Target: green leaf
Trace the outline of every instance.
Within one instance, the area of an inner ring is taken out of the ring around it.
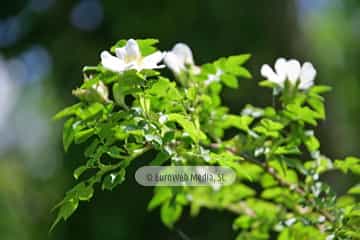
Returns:
[[[123,159],[125,158],[124,153],[125,155],[125,151],[121,148],[116,146],[111,146],[108,151],[105,152],[111,157],[117,159]]]
[[[171,188],[165,187],[159,187],[155,189],[155,193],[148,205],[148,210],[152,210],[159,206],[163,203],[169,201],[172,197],[172,193]]]
[[[250,59],[251,55],[252,54],[239,54],[241,55],[237,55],[228,57],[228,62],[231,64],[241,65],[248,61]]]
[[[96,129],[92,128],[90,129],[75,131],[74,140],[75,138],[75,143],[78,144],[82,143],[89,139],[90,137],[94,135],[95,131],[95,130]]]
[[[250,228],[251,225],[254,220],[253,218],[247,215],[242,215],[235,219],[235,220],[233,224],[233,229],[235,230],[242,229],[246,229]]]
[[[238,183],[229,186],[225,186],[221,188],[219,193],[218,194],[220,201],[222,205],[226,206],[232,203],[237,203],[242,199],[243,199],[254,196],[256,192],[251,188],[245,185],[245,184]]]
[[[239,77],[249,78],[253,78],[252,77],[251,73],[245,68],[243,67],[235,67],[237,68],[233,68],[232,71],[233,74]]]
[[[322,100],[322,99],[317,98],[313,97],[312,98],[308,98],[307,101],[312,108],[316,111],[321,119],[325,119],[325,110],[324,104]]]
[[[82,104],[83,103],[79,103],[75,104],[69,107],[67,107],[56,114],[53,118],[55,120],[57,120],[68,116],[75,115],[78,109],[81,108]]]
[[[284,125],[278,122],[273,121],[269,119],[262,119],[260,122],[260,124],[253,128],[254,131],[258,133],[262,134],[268,137],[278,138],[280,136],[280,132],[278,132],[284,128]]]
[[[157,97],[166,97],[168,101],[169,100],[178,100],[182,98],[176,87],[176,83],[174,82],[170,82],[169,79],[161,77],[147,90],[146,89],[146,93]]]
[[[104,111],[104,105],[103,105],[100,103],[95,102],[95,103],[90,104],[86,107],[78,110],[76,113],[82,120],[87,120],[95,116],[101,112],[103,109]]]
[[[117,172],[111,173],[104,178],[102,185],[102,189],[105,190],[113,190],[117,185],[122,183],[125,179],[125,175],[126,173],[125,169],[121,169],[121,170]]]
[[[185,131],[185,133],[186,131],[196,144],[197,143],[201,140],[205,140],[206,139],[206,135],[199,129],[196,129],[195,125],[190,121],[183,115],[175,113],[174,113],[172,114],[167,115],[168,119],[168,121],[175,121],[184,128]]]
[[[251,75],[249,71],[243,67],[239,66],[241,65],[247,61],[250,57],[250,55],[248,54],[242,54],[244,55],[231,56],[227,58],[221,58],[216,61],[215,60],[214,66],[215,64],[215,69],[219,69],[223,70],[225,74],[222,76],[226,75],[233,76],[239,76],[247,78],[251,78]],[[228,87],[234,87],[235,81],[232,79],[227,80],[225,79],[224,83],[227,84],[226,82],[232,86]],[[217,71],[213,71],[209,74],[213,74]],[[237,86],[237,82],[236,80],[236,84]]]
[[[152,69],[143,69],[142,71],[141,69],[141,74],[147,77],[148,78],[158,76],[161,74],[159,72]]]
[[[172,228],[174,224],[180,217],[182,213],[182,206],[178,204],[172,204],[168,201],[162,206],[161,211],[161,218],[163,222],[167,227]]]
[[[157,39],[136,39],[137,44],[138,43],[142,56],[146,56],[156,51],[156,48],[152,46],[156,44],[159,42]],[[111,49],[111,51],[114,52],[116,48],[124,47],[126,45],[127,41],[128,40],[119,40]]]
[[[63,146],[66,153],[69,147],[73,141],[74,140],[75,132],[73,126],[75,119],[74,118],[70,118],[64,123],[63,136]]]
[[[274,187],[272,188],[268,188],[263,191],[261,195],[262,198],[267,199],[273,199],[278,197],[278,196],[282,195],[285,190],[282,188],[278,187]]]
[[[360,159],[355,157],[348,157],[344,160],[336,160],[335,162],[335,166],[339,169],[345,173],[348,173],[349,170],[356,174],[360,175]]]
[[[103,66],[99,64],[100,65],[94,66],[84,66],[82,70],[84,73],[87,72],[91,71],[92,72],[102,72],[104,71],[104,67]]]
[[[79,188],[77,188],[77,192],[79,200],[83,201],[87,201],[91,199],[93,195],[94,191],[92,186],[88,185],[87,187],[85,184],[81,184]]]
[[[74,178],[77,180],[88,168],[87,166],[81,166],[77,168],[76,168],[73,173]]]
[[[310,92],[313,93],[319,94],[328,92],[332,90],[333,89],[329,86],[323,85],[316,85],[310,88]]]
[[[160,166],[166,162],[170,157],[168,153],[164,152],[160,152],[156,155],[155,159],[150,162],[150,165],[153,166]]]
[[[286,109],[285,114],[289,117],[294,120],[300,120],[315,126],[317,125],[316,119],[321,118],[321,115],[318,113],[312,110],[308,107],[302,107],[298,105],[294,104],[290,104],[286,106]]]
[[[85,89],[90,88],[94,85],[98,83],[99,83],[100,79],[98,76],[97,74],[97,76],[86,80],[84,82],[81,86],[80,88]]]
[[[239,178],[244,178],[250,181],[252,181],[258,178],[261,172],[263,171],[262,168],[256,165],[248,163],[243,162],[239,162],[244,159],[243,158],[239,156],[237,156],[228,152],[224,152],[219,154],[213,153],[211,153],[211,162],[213,163],[217,163],[221,166],[226,166],[231,168],[236,171],[237,174]]]
[[[270,88],[274,88],[278,86],[278,85],[273,82],[272,82],[268,80],[264,80],[259,82],[259,86],[264,87]]]
[[[100,143],[99,138],[98,140],[97,138],[93,140],[91,144],[87,146],[84,153],[85,157],[89,157],[94,154],[97,149],[97,148]]]
[[[273,121],[269,119],[262,119],[261,121],[261,125],[265,127],[267,129],[271,131],[278,131],[283,129],[284,127],[284,125],[282,123]]]
[[[311,136],[306,137],[305,142],[305,144],[310,153],[313,152],[317,151],[318,150],[320,146],[320,142],[319,141],[316,137],[311,135]]]
[[[283,230],[282,230],[278,237],[278,240],[294,240],[294,238],[292,237],[288,228],[287,228]]]
[[[261,178],[261,184],[263,188],[266,188],[275,186],[279,183],[269,174],[264,174]]]
[[[61,207],[59,211],[59,214],[64,218],[62,219],[67,220],[76,210],[78,206],[78,201],[75,199],[70,199],[64,203]]]
[[[283,159],[287,166],[288,166],[297,170],[301,173],[305,175],[309,174],[308,173],[307,169],[304,166],[301,160],[293,158],[291,158],[283,157]]]
[[[118,82],[114,84],[112,89],[114,98],[117,104],[118,104],[126,109],[128,108],[125,103],[125,97],[126,95],[130,95],[141,91],[140,85],[141,87],[141,85],[145,80],[143,76],[135,70],[130,70],[123,73],[119,76],[119,80]]]
[[[360,184],[354,186],[348,190],[348,194],[355,194],[359,195],[360,193]]]
[[[52,225],[50,229],[50,233],[54,228],[57,224],[58,224],[61,219],[66,220],[74,213],[78,206],[78,200],[76,199],[70,198],[72,199],[69,199],[63,203],[62,204],[60,208],[56,219]]]
[[[140,40],[135,40],[138,42],[140,50],[142,54],[142,56],[146,56],[153,53],[157,50],[153,45],[157,44],[159,41],[156,39],[138,39]]]
[[[278,146],[280,147],[276,147],[275,149],[272,153],[276,155],[280,155],[293,154],[300,154],[301,152],[298,147],[294,146]]]
[[[114,98],[116,102],[116,103],[125,108],[127,108],[126,104],[125,103],[125,96],[124,91],[122,91],[121,87],[120,89],[120,84],[118,83],[116,83],[114,84],[112,89]]]
[[[240,116],[228,114],[229,115],[225,115],[224,119],[223,123],[222,121],[223,128],[234,127],[235,127],[241,130],[248,131],[249,129],[249,125],[253,122],[253,118],[249,116]]]
[[[221,77],[222,82],[227,86],[231,88],[238,88],[238,82],[236,77],[230,74],[222,74]]]

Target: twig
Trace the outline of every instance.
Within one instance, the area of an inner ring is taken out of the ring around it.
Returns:
[[[191,240],[190,237],[189,237],[179,228],[175,228],[176,231],[183,240]]]

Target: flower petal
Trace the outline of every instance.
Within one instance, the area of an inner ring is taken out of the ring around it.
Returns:
[[[142,64],[142,68],[145,69],[150,69],[162,67],[157,65],[164,57],[166,53],[163,53],[159,51],[156,52],[143,58]]]
[[[194,62],[192,52],[189,46],[183,43],[178,43],[173,47],[172,51],[179,59],[184,64],[194,65]]]
[[[111,55],[108,51],[103,51],[100,56],[101,58],[101,64],[107,69],[111,71],[117,72],[121,72],[124,71],[125,66],[124,62],[120,59]]]
[[[172,52],[167,52],[164,59],[165,64],[176,74],[178,74],[185,68],[184,63],[180,61],[178,57]]]
[[[278,84],[282,86],[283,84],[278,76],[268,64],[263,64],[261,68],[261,75],[267,79],[268,80],[274,83]]]
[[[125,47],[126,55],[125,54],[127,63],[128,62],[136,60],[142,57],[141,56],[141,55],[139,47],[137,42],[133,39],[129,39]]]
[[[299,78],[301,70],[301,66],[298,60],[292,59],[287,62],[287,72],[288,80],[293,84],[297,83],[296,82]]]
[[[285,81],[286,77],[287,69],[287,62],[285,58],[278,58],[275,63],[275,69],[278,76],[282,81]]]
[[[306,89],[312,86],[317,73],[315,69],[311,63],[309,62],[305,62],[302,67],[300,77],[300,83],[299,88],[302,89]]]
[[[309,81],[307,82],[300,82],[299,87],[299,89],[304,90],[310,88],[313,84],[314,86],[314,81]]]
[[[116,48],[115,51],[116,56],[120,59],[124,61],[125,61],[126,56],[126,52],[125,47],[121,47],[123,48]]]

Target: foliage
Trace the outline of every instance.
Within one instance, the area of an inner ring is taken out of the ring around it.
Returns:
[[[141,155],[150,150],[158,152],[154,160],[143,165],[214,165],[232,167],[238,175],[235,184],[218,188],[210,187],[156,187],[154,195],[148,206],[149,211],[159,207],[161,219],[171,229],[189,205],[191,216],[196,216],[202,208],[207,208],[228,211],[235,213],[233,228],[238,234],[237,239],[267,239],[274,234],[280,239],[360,239],[360,206],[356,198],[360,191],[358,185],[351,188],[346,195],[338,197],[329,186],[320,180],[320,174],[337,169],[347,174],[360,174],[360,159],[353,157],[333,161],[320,152],[320,143],[312,131],[319,121],[325,119],[324,99],[322,94],[330,90],[328,86],[313,86],[304,91],[288,84],[281,90],[266,80],[259,85],[274,89],[274,104],[261,108],[246,104],[240,114],[230,113],[228,108],[222,105],[220,96],[222,87],[239,88],[239,78],[251,78],[250,74],[243,66],[251,55],[243,54],[220,59],[200,66],[188,66],[179,74],[175,74],[175,80],[171,80],[157,70],[145,69],[138,71],[133,69],[119,73],[109,71],[102,66],[83,68],[87,80],[73,93],[80,98],[80,102],[64,109],[56,115],[55,119],[65,118],[63,138],[65,152],[73,144],[86,144],[85,163],[74,170],[74,178],[80,182],[65,194],[65,198],[56,206],[58,214],[53,227],[61,220],[66,220],[73,214],[81,201],[88,201],[93,197],[95,185],[100,185],[103,190],[112,190],[126,179],[126,168]],[[156,51],[157,39],[137,40],[144,57]],[[231,138],[225,138],[225,130],[237,131]],[[111,90],[110,94],[97,88],[102,84]],[[126,41],[121,40],[112,49],[125,46]],[[216,81],[208,81],[210,77]]]

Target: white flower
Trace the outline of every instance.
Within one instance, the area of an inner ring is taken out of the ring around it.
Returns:
[[[267,64],[263,65],[261,69],[261,75],[265,77],[270,81],[280,86],[280,87],[284,87],[286,79],[294,86],[299,80],[299,89],[307,89],[313,85],[315,77],[317,73],[313,65],[309,62],[305,62],[301,67],[300,62],[294,59],[288,60],[283,58],[279,58],[275,63],[275,71]]]
[[[120,48],[116,48],[115,51],[116,56],[111,55],[108,51],[103,51],[101,54],[101,64],[107,69],[114,72],[121,72],[132,69],[139,71],[143,69],[153,69],[162,68],[163,66],[157,64],[163,60],[164,54],[159,51],[144,57],[141,54],[139,47],[137,43],[134,39],[129,39],[124,47]]]
[[[192,52],[189,46],[183,43],[177,43],[170,52],[167,52],[164,59],[165,64],[176,74],[178,74],[182,71],[186,69],[187,65],[188,66],[192,67],[195,73],[198,73],[200,69],[196,66],[195,66],[193,58]]]

